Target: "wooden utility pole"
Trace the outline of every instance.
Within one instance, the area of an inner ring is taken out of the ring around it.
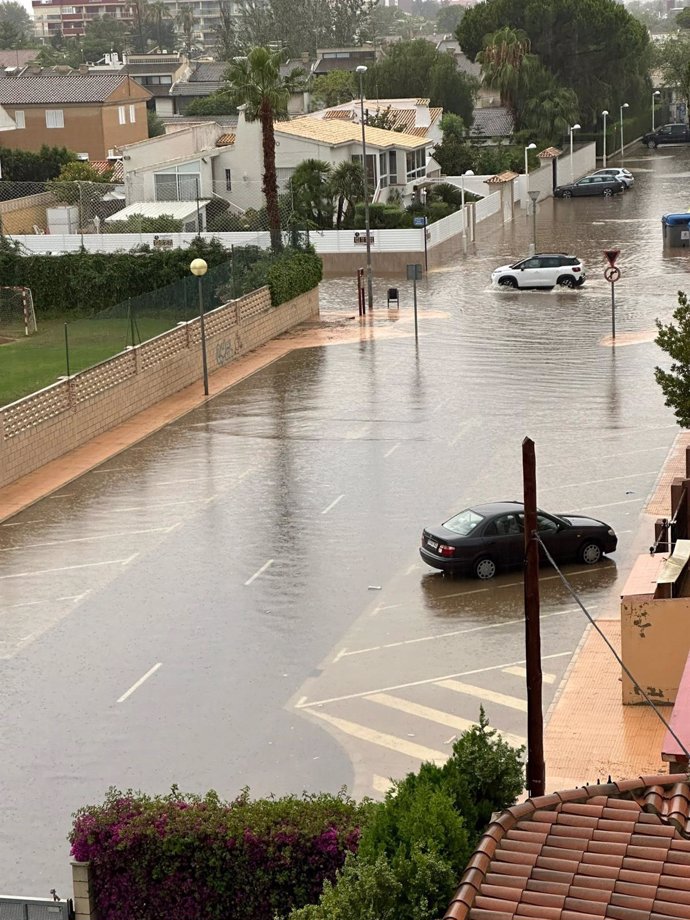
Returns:
[[[530,438],[525,438],[522,443],[524,510],[525,565],[524,586],[527,700],[527,735],[528,739],[527,764],[527,788],[531,797],[545,795],[545,769],[543,743],[542,686],[540,635],[539,556],[539,545],[534,535],[537,530],[537,498],[535,444]]]

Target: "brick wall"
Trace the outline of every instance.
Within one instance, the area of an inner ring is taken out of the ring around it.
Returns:
[[[0,488],[108,430],[146,408],[202,378],[199,319],[195,319],[72,377],[0,409]],[[206,314],[205,325],[209,374],[294,326],[319,314],[318,288],[278,307],[271,307],[269,288],[263,288]]]

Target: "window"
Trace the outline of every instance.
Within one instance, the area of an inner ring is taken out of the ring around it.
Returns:
[[[415,151],[409,151],[406,155],[407,179],[408,182],[416,178],[422,177],[426,175],[426,150],[423,148]]]
[[[555,520],[542,514],[537,514],[537,531],[544,533],[557,533],[559,530],[559,525]]]
[[[201,190],[200,179],[199,162],[194,162],[154,174],[156,201],[194,201],[199,195]]]
[[[136,121],[136,108],[134,104],[129,105],[129,119],[131,124],[134,124]]]
[[[64,128],[64,115],[63,110],[55,110],[47,109],[45,113],[46,125],[47,128]]]
[[[394,150],[389,151],[389,173],[391,184],[397,184],[397,158],[395,149]]]
[[[387,187],[389,183],[388,166],[388,158],[387,153],[383,152],[379,154],[379,184],[381,188]]]
[[[376,184],[376,155],[367,153],[367,181],[369,185],[369,193],[372,194]],[[362,154],[356,154],[351,157],[352,161],[357,163],[362,164]]]
[[[232,189],[232,173],[231,169],[225,169],[225,184],[226,190],[231,191]]]
[[[22,110],[15,110],[14,115],[14,119],[17,129],[23,129],[26,127],[25,120],[25,112]]]
[[[126,110],[125,106],[118,106],[118,110],[119,124],[122,125],[126,124]]]

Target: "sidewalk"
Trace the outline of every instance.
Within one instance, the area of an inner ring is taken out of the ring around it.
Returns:
[[[667,772],[659,757],[665,729],[649,707],[622,707],[619,665],[594,629],[589,625],[545,721],[545,759],[548,790],[569,789],[606,780]],[[139,414],[105,434],[0,490],[0,518],[1,522],[206,402],[200,381]],[[377,311],[361,324],[356,314],[322,312],[319,321],[296,328],[211,375],[209,400],[294,350],[412,334],[413,315],[410,310]],[[641,525],[649,528],[651,542],[656,517],[670,516],[670,481],[685,472],[685,449],[690,443],[690,432],[680,432],[660,474],[655,491],[643,513]],[[614,646],[620,653],[620,626],[618,605],[613,606],[597,623]],[[426,317],[439,317],[445,314],[427,309]]]

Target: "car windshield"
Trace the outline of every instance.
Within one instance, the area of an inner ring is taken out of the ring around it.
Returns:
[[[462,536],[469,534],[484,518],[482,515],[475,511],[468,509],[456,515],[442,525],[447,529]]]
[[[514,269],[518,269],[522,265],[525,260],[524,259],[520,259],[520,260],[510,265],[509,264],[509,268]]]

